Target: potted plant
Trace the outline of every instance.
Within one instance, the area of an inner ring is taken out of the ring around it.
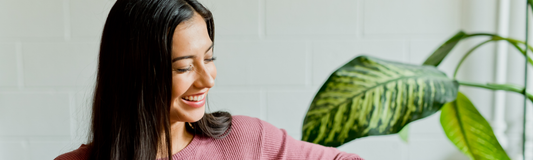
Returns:
[[[467,97],[459,91],[459,86],[465,86],[483,88],[491,90],[501,90],[523,94],[533,103],[533,94],[525,92],[525,88],[517,85],[507,84],[481,83],[469,82],[458,80],[455,75],[463,62],[474,50],[487,43],[497,41],[506,41],[526,57],[529,65],[533,64],[533,60],[527,54],[528,50],[533,52],[533,48],[522,41],[493,34],[485,33],[478,33],[470,34],[460,31],[442,45],[421,65],[414,65],[384,60],[368,56],[358,56],[333,72],[316,94],[306,115],[302,130],[302,140],[327,146],[337,147],[357,138],[376,135],[394,134],[399,132],[412,121],[424,118],[440,111],[440,122],[448,138],[459,150],[472,159],[494,159],[501,160],[510,159],[497,140],[490,125]],[[488,39],[475,46],[465,53],[457,66],[453,77],[449,77],[436,68],[448,54],[460,41],[473,37],[487,37]]]

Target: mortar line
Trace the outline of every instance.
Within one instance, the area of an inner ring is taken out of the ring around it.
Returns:
[[[23,146],[23,147],[27,149],[28,153],[32,153],[30,145],[29,139],[28,137],[24,137],[24,138],[23,142],[21,142]],[[32,158],[30,154],[23,154],[26,156],[23,156],[27,159],[31,159]]]
[[[23,58],[22,47],[22,43],[21,41],[17,41],[16,44],[16,52],[17,76],[18,82],[17,80],[17,85],[19,89],[19,90],[24,89],[25,86],[24,81],[25,81],[24,78]]]
[[[77,127],[75,118],[73,117],[77,117],[76,114],[75,106],[76,102],[75,101],[75,97],[74,93],[70,92],[68,93],[69,103],[69,114],[70,126],[70,139],[71,141],[75,141],[77,137],[76,134]]]
[[[411,39],[405,39],[404,44],[404,51],[403,56],[404,62],[410,63],[414,63],[415,62],[411,62],[411,48],[410,43],[411,45]]]
[[[313,42],[308,40],[306,42],[305,60],[305,86],[308,87],[312,85],[312,49],[311,47]]]
[[[357,25],[356,26],[356,36],[355,36],[357,40],[363,39],[364,35],[364,0],[360,0],[356,1],[356,9],[357,7],[356,15],[356,21]]]
[[[268,121],[268,115],[267,111],[268,111],[266,99],[267,99],[265,91],[265,89],[261,88],[260,91],[260,119],[267,121]]]
[[[72,36],[71,35],[70,15],[70,5],[69,0],[63,0],[63,12],[64,30],[64,40],[66,41],[70,41]]]
[[[265,0],[258,0],[258,33],[259,39],[265,39],[266,35],[266,14],[265,16],[266,8],[266,4]]]

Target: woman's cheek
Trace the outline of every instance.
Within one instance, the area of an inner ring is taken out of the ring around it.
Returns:
[[[180,77],[180,75],[174,77],[176,78],[173,81],[173,87],[174,91],[172,92],[176,93],[177,96],[181,97],[186,91],[190,86],[190,80],[189,80],[184,77]]]
[[[174,75],[173,78],[172,83],[173,81],[172,88],[172,96],[175,100],[179,100],[184,93],[183,86],[182,87],[183,83],[182,78],[178,77],[181,75]]]
[[[210,65],[210,70],[209,70],[211,75],[213,79],[216,79],[217,71],[216,66],[213,64]]]

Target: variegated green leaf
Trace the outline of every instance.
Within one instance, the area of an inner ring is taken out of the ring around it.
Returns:
[[[462,152],[474,160],[510,160],[510,159],[497,140],[490,125],[466,96],[459,92],[456,100],[452,102],[445,104],[442,110],[440,120],[442,126],[447,136],[458,148]]]
[[[444,103],[455,100],[458,88],[458,83],[450,79],[442,72],[431,66],[419,66],[388,61],[366,56],[360,56],[347,63],[332,74],[317,93],[308,111],[304,121],[302,139],[306,141],[328,146],[339,146],[356,138],[372,135],[381,135],[397,133],[404,126],[412,121],[429,116],[439,110]]]
[[[443,44],[436,50],[426,60],[423,64],[424,65],[438,66],[443,60],[451,51],[458,43],[459,41],[468,36],[465,32],[461,31],[448,40]]]

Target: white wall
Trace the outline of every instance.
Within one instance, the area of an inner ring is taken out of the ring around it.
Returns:
[[[441,43],[461,29],[471,32],[496,32],[497,0],[266,0],[201,0],[214,14],[217,34],[215,52],[217,57],[218,77],[209,97],[210,110],[225,110],[235,114],[247,115],[260,118],[288,131],[291,136],[299,139],[302,121],[313,96],[332,71],[358,55],[365,54],[406,63],[421,64]],[[0,0],[0,159],[51,159],[60,154],[77,148],[86,138],[89,101],[95,77],[99,40],[105,18],[114,0]],[[447,139],[440,126],[438,113],[428,118],[412,123],[409,144],[403,143],[396,135],[362,138],[341,146],[340,150],[356,153],[369,160],[446,160],[467,159]],[[459,79],[482,82],[492,82],[494,75],[494,45],[488,45],[475,52],[466,62],[459,74]],[[462,88],[489,121],[492,115],[492,92],[480,89]],[[462,45],[439,67],[451,76],[462,53],[481,39],[473,39]]]

